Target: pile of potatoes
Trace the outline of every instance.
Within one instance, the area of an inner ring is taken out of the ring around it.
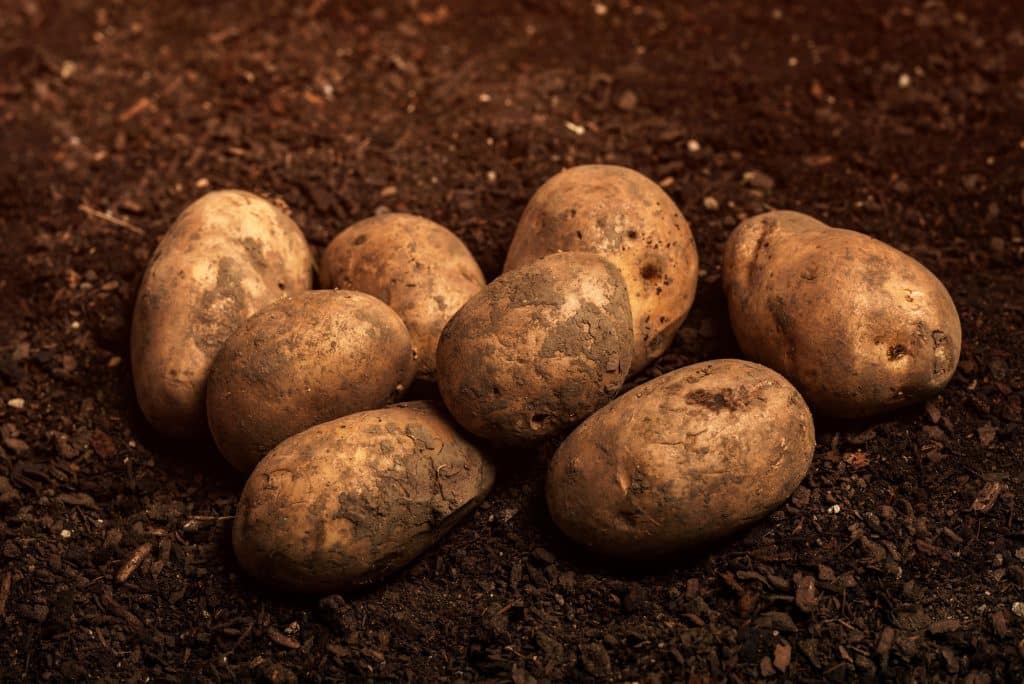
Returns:
[[[210,192],[185,209],[156,248],[139,288],[132,324],[131,359],[138,402],[149,423],[167,438],[195,438],[208,433],[227,461],[248,476],[235,516],[232,545],[243,569],[272,586],[305,593],[355,589],[396,571],[432,545],[487,496],[497,477],[489,447],[561,440],[549,463],[545,494],[552,519],[569,538],[596,553],[643,559],[699,548],[743,529],[783,503],[805,477],[815,449],[813,414],[862,418],[921,401],[942,389],[957,367],[961,340],[959,318],[949,294],[933,274],[909,256],[861,233],[834,228],[797,212],[774,211],[744,220],[729,236],[723,257],[722,278],[735,336],[748,360],[715,359],[672,370],[619,395],[625,383],[667,350],[694,302],[698,276],[698,252],[689,225],[670,197],[647,177],[624,167],[587,164],[562,171],[540,187],[525,208],[508,251],[503,274],[488,284],[471,253],[452,231],[423,217],[391,212],[361,221],[340,232],[323,252],[318,268],[320,289],[313,290],[314,256],[299,227],[271,201],[237,190]],[[435,383],[441,401],[400,401],[414,383]]]

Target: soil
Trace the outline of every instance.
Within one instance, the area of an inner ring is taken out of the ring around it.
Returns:
[[[0,0],[0,427],[0,678],[7,680],[492,680],[745,681],[759,679],[1023,681],[1024,677],[1024,360],[1019,349],[1024,329],[1024,14],[1008,2],[778,2],[491,1],[158,3],[80,0]],[[158,238],[185,204],[211,188],[240,187],[282,199],[318,249],[349,223],[385,209],[422,213],[455,229],[493,278],[530,192],[562,167],[587,161],[629,165],[662,183],[692,223],[703,263],[697,303],[670,351],[645,377],[697,360],[735,355],[719,281],[720,246],[738,219],[770,207],[797,209],[879,237],[917,257],[946,283],[959,307],[965,339],[960,368],[947,390],[927,404],[871,421],[820,423],[814,467],[789,503],[757,527],[722,544],[663,564],[613,564],[584,555],[560,536],[545,513],[541,474],[551,447],[508,453],[494,495],[442,542],[394,579],[359,595],[300,598],[272,592],[242,575],[229,548],[230,519],[242,483],[208,444],[170,444],[145,427],[135,402],[125,355],[134,287]]]

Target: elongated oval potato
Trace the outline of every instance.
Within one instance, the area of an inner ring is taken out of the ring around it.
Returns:
[[[583,165],[564,170],[544,183],[531,198],[521,217],[509,248],[504,268],[507,272],[558,251],[589,251],[605,256],[620,269],[629,292],[632,313],[634,342],[630,374],[634,375],[666,351],[694,302],[698,275],[698,255],[689,224],[671,198],[655,183],[641,174],[625,167],[610,165]]]
[[[448,229],[426,218],[402,213],[388,213],[359,221],[337,235],[328,246],[321,259],[319,274],[323,287],[357,290],[378,297],[394,309],[406,324],[412,337],[419,377],[430,381],[435,378],[437,342],[444,325],[469,298],[485,286],[486,281],[476,261],[464,243]]]
[[[172,438],[198,437],[206,428],[204,393],[209,369],[224,340],[252,314],[282,296],[307,290],[312,286],[312,255],[302,232],[291,219],[270,202],[254,194],[237,190],[208,192],[185,209],[159,243],[144,274],[135,304],[131,332],[131,357],[135,389],[143,414],[158,431]]]
[[[242,567],[252,575],[276,587],[298,592],[324,593],[348,590],[376,581],[409,563],[465,517],[488,493],[496,477],[493,465],[457,430],[438,403],[420,401],[354,414],[311,428],[282,442],[259,463],[246,483],[239,502],[233,530],[233,547]]]
[[[594,551],[617,556],[656,556],[706,544],[737,531],[763,517],[785,501],[806,475],[815,445],[812,414],[794,387],[775,371],[750,362],[726,359],[691,365],[665,374],[629,391],[585,420],[560,446],[550,462],[545,492],[552,518],[568,537]]]
[[[240,471],[248,473],[269,450],[288,437],[314,425],[353,413],[382,407],[400,397],[410,385],[416,371],[410,336],[400,317],[382,301],[364,293],[340,290],[319,290],[281,299],[248,319],[224,344],[211,369],[207,389],[207,412],[211,433],[221,453]]]
[[[961,345],[961,326],[954,303],[945,287],[929,270],[908,255],[862,233],[830,227],[797,211],[772,211],[743,221],[732,233],[724,251],[723,278],[733,329],[744,354],[779,371],[795,384],[816,412],[849,419],[873,415],[920,401],[942,390],[957,368]]]
[[[612,398],[624,383],[630,361],[632,341],[628,294],[618,268],[600,256],[581,252],[568,252],[551,255],[518,270],[503,274],[468,301],[445,327],[438,344],[438,387],[447,407],[463,427],[477,435],[500,442],[523,443],[551,436],[578,422]]]

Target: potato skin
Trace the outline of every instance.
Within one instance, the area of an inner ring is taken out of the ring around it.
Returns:
[[[816,412],[843,418],[866,417],[915,403],[941,391],[957,368],[961,345],[961,328],[955,305],[943,284],[923,265],[895,248],[861,233],[828,226],[808,216],[792,211],[773,211],[747,219],[734,230],[726,244],[723,265],[723,282],[734,332],[745,356],[776,369],[794,383]]]
[[[553,519],[568,537],[595,552],[620,556],[656,556],[703,545],[732,533],[763,517],[786,500],[807,472],[815,445],[813,421],[805,402],[787,380],[768,368],[747,361],[725,359],[691,365],[665,374],[629,391],[585,420],[560,446],[550,462],[546,486],[547,503]]]
[[[281,299],[248,319],[225,343],[214,362],[207,385],[207,412],[211,433],[221,453],[237,469],[248,474],[264,455],[284,439],[314,425],[355,412],[379,408],[399,398],[409,388],[415,373],[410,336],[400,317],[383,302],[365,293],[340,290],[319,290]]]
[[[359,221],[337,235],[328,246],[321,258],[319,276],[323,287],[363,291],[381,299],[396,311],[409,329],[417,361],[418,377],[433,381],[436,371],[436,347],[442,329],[454,313],[474,294],[485,286],[486,280],[478,264],[464,243],[453,233],[441,225],[423,217],[401,213],[388,213]]]
[[[666,351],[694,302],[698,275],[698,254],[689,224],[671,198],[655,183],[636,171],[616,165],[582,165],[562,171],[545,182],[532,197],[522,215],[509,248],[504,268],[508,272],[557,251],[586,251],[598,253],[612,261],[621,271],[629,292],[632,309],[634,344],[630,375],[634,375]]]
[[[245,191],[225,190],[208,193],[185,208],[155,249],[141,283],[134,307],[131,334],[131,358],[135,389],[142,412],[153,427],[166,436],[177,438],[199,437],[206,429],[204,393],[209,369],[224,340],[252,314],[283,295],[309,290],[312,284],[312,255],[302,232],[290,218],[267,200]]]
[[[438,387],[446,405],[458,422],[473,434],[500,442],[520,444],[552,436],[578,422],[612,398],[623,385],[630,361],[632,341],[628,294],[618,269],[606,259],[582,251],[553,254],[518,270],[503,274],[468,301],[446,326],[438,344]]]
[[[492,464],[458,431],[437,402],[419,401],[358,413],[312,427],[277,446],[256,467],[242,491],[233,528],[233,548],[244,570],[275,587],[298,592],[323,593],[349,590],[376,581],[412,561],[467,515],[488,494],[496,475]]]

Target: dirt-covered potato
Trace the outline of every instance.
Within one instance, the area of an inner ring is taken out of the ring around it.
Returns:
[[[206,427],[204,394],[209,368],[225,339],[255,312],[283,295],[308,290],[312,284],[312,255],[302,232],[288,216],[264,198],[237,189],[211,192],[192,203],[180,215],[154,251],[137,293],[131,331],[131,362],[136,392],[143,414],[158,431],[169,437],[186,438],[201,435]]]
[[[628,293],[617,267],[600,256],[582,252],[567,252],[551,255],[515,271],[503,274],[475,296],[449,321],[440,338],[437,355],[439,390],[451,413],[466,429],[480,436],[505,443],[522,443],[551,436],[578,422],[612,398],[622,386],[630,363],[632,338]]]
[[[957,368],[961,345],[961,326],[955,306],[945,287],[930,271],[913,258],[888,245],[859,232],[834,228],[801,213],[775,210],[743,221],[728,238],[723,261],[723,282],[735,335],[745,356],[776,369],[794,383],[816,412],[847,418],[864,417],[918,402],[942,390]]]
[[[504,270],[509,272],[546,255],[561,251],[586,251],[599,253],[610,260],[620,269],[629,292],[632,313],[634,342],[630,374],[635,374],[666,351],[694,302],[698,273],[698,253],[688,222],[670,197],[655,183],[635,170],[613,165],[582,165],[564,170],[544,183],[532,197],[522,215],[507,254]]]
[[[221,453],[239,470],[248,473],[268,451],[286,438],[312,426],[356,412],[383,407],[400,397],[410,385],[416,371],[409,334],[399,316],[382,301],[364,293],[340,290],[320,290],[281,299],[248,319],[224,344],[211,369],[207,389],[207,410],[210,430]]]
[[[419,378],[434,380],[436,365],[436,347],[441,330],[454,313],[474,294],[486,286],[485,278],[472,254],[457,236],[444,227],[426,218],[402,213],[389,213],[359,221],[335,237],[325,251],[320,262],[319,277],[323,287],[357,290],[378,297],[394,309],[405,323],[412,337]]]
[[[788,498],[807,472],[815,445],[813,421],[808,408],[794,387],[775,371],[750,362],[727,359],[695,364],[664,374],[626,393],[585,420],[558,448],[549,466],[546,494],[551,517],[567,536],[593,551],[618,556],[656,556],[707,544],[728,535],[767,515]]]
[[[494,466],[458,431],[437,402],[411,402],[354,414],[307,429],[281,443],[260,462],[250,476],[240,498],[233,528],[233,548],[244,570],[277,588],[300,592],[323,593],[347,590],[373,582],[402,567],[437,541],[485,497],[495,480]]]

